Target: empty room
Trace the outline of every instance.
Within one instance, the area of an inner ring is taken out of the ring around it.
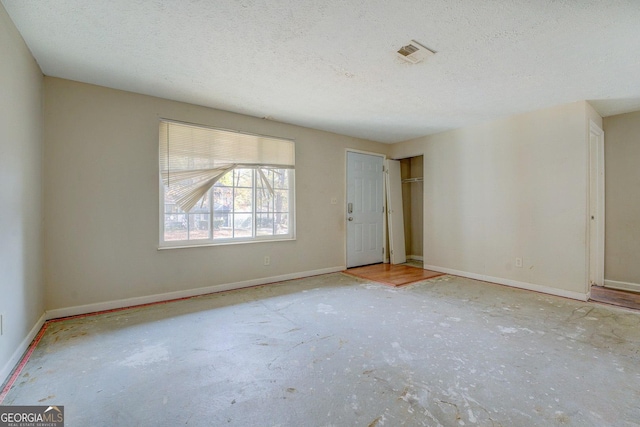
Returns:
[[[486,1],[128,0],[0,0],[0,426],[192,426],[640,426],[640,17],[637,1],[499,0]]]

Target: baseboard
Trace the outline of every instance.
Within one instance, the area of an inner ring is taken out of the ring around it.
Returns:
[[[137,297],[63,308],[50,310],[46,312],[46,320],[98,312],[172,300],[243,288],[296,279],[337,272],[342,271],[347,267],[344,266],[337,266],[328,268],[287,274],[231,283],[215,285],[208,287]]]
[[[21,360],[24,353],[28,350],[29,346],[45,323],[46,313],[43,313],[41,317],[40,317],[24,339],[16,349],[10,358],[0,371],[0,387],[6,383],[14,369]],[[0,388],[0,392],[2,392],[2,388]]]
[[[423,256],[415,255],[407,255],[407,259],[419,261],[423,261],[424,260]]]
[[[604,286],[610,288],[621,290],[637,292],[640,292],[640,284],[635,283],[618,281],[610,280],[604,280]]]
[[[432,265],[424,265],[425,269],[431,270],[454,275],[508,286],[563,297],[583,301],[588,301],[588,294],[564,290],[542,285],[535,284],[479,274],[466,272]]]

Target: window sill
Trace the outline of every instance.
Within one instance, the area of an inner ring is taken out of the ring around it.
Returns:
[[[268,239],[250,240],[233,241],[215,242],[209,242],[198,244],[182,244],[178,243],[174,245],[161,245],[157,248],[160,252],[162,250],[179,249],[185,249],[207,247],[225,246],[234,245],[249,244],[262,243],[285,242],[295,241],[296,239],[294,236],[289,238]]]

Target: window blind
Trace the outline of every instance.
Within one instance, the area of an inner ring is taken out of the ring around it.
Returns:
[[[214,184],[228,172],[236,168],[250,168],[258,170],[257,175],[269,192],[274,193],[265,176],[264,170],[275,169],[293,169],[295,165],[295,150],[294,141],[272,137],[248,134],[169,121],[160,121],[159,162],[161,177],[168,191],[176,197],[176,204],[185,212],[189,212]]]

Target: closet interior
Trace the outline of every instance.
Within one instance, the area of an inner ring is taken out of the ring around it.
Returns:
[[[406,256],[408,260],[412,260],[423,261],[423,193],[423,156],[417,156],[400,160],[401,170],[402,194],[404,222]]]

